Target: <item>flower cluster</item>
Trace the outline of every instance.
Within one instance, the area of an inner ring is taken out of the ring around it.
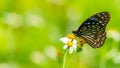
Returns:
[[[69,49],[69,53],[72,54],[73,52],[77,50],[77,45],[80,44],[84,44],[86,42],[82,39],[79,41],[76,40],[76,36],[73,34],[68,34],[68,36],[66,37],[60,38],[60,42],[61,41],[66,44],[63,46],[63,49],[67,49],[68,48]]]

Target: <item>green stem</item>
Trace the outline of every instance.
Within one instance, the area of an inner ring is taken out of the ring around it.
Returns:
[[[62,68],[65,68],[66,57],[68,48],[64,51],[62,58],[62,62],[63,60],[62,64]]]
[[[71,64],[74,59],[75,61],[75,57],[76,57],[78,53],[76,52],[74,55],[73,53],[73,57],[72,55],[70,61],[67,61],[70,63],[67,64],[67,68],[70,68],[70,64]]]

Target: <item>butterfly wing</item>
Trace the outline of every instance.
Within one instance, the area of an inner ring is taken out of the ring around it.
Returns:
[[[83,37],[89,45],[94,48],[98,48],[102,46],[103,45],[106,38],[106,32],[105,32],[102,34],[97,36],[89,35],[82,35],[82,39]]]
[[[102,12],[98,13],[90,17],[84,22],[83,23],[79,28],[78,30],[73,32],[75,34],[79,37],[80,37],[84,38],[89,45],[94,48],[98,48],[102,46],[103,45],[106,38],[106,34],[105,30],[106,26],[110,19],[110,14],[107,12]]]

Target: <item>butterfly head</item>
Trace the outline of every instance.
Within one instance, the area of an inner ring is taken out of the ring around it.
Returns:
[[[73,34],[78,37],[80,36],[78,31],[72,31]]]

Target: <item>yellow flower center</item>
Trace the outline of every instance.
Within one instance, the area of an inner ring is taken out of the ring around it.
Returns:
[[[68,34],[67,38],[68,37],[70,39],[75,39],[75,35],[73,34]]]
[[[73,46],[73,43],[70,41],[68,41],[67,44],[69,47]]]

